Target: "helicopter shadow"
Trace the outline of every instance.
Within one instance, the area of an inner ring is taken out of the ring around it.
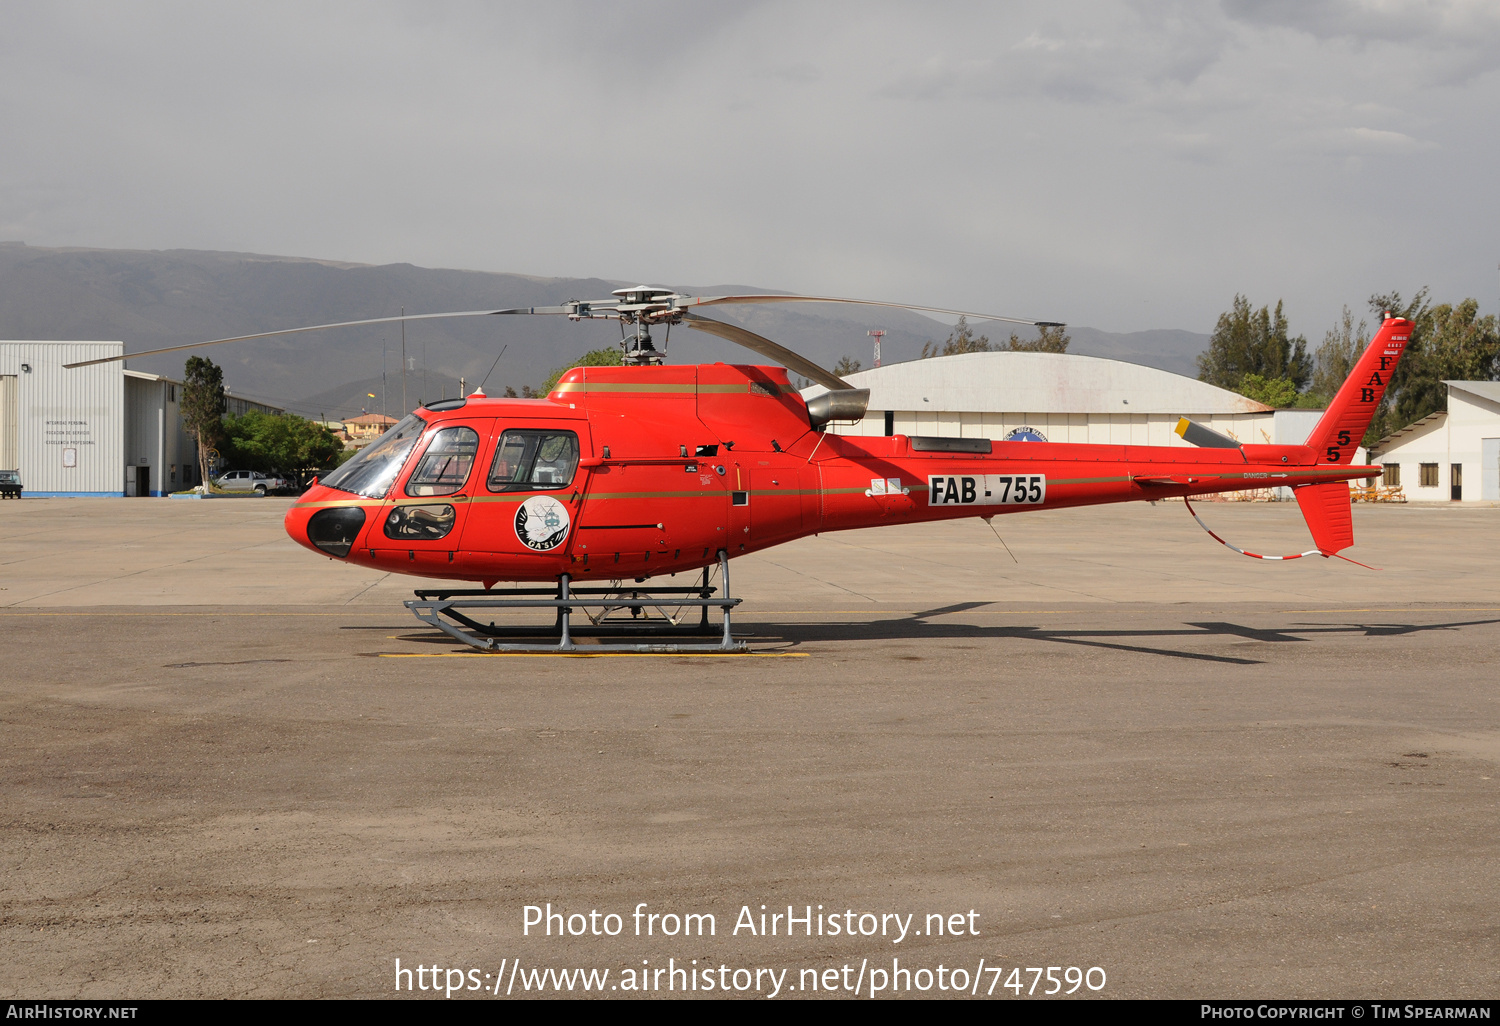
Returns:
[[[772,643],[793,649],[826,642],[917,641],[1029,641],[1227,665],[1263,665],[1266,660],[1167,647],[1172,640],[1230,639],[1275,644],[1304,644],[1322,637],[1357,636],[1370,638],[1407,636],[1434,631],[1453,631],[1500,623],[1500,618],[1427,624],[1358,622],[1331,624],[1300,623],[1274,628],[1257,627],[1226,621],[1187,621],[1178,626],[1155,628],[1047,628],[1029,625],[986,626],[938,621],[932,619],[989,607],[989,602],[967,602],[874,621],[826,621],[795,623],[755,621],[746,616],[736,620],[735,636],[754,645]],[[447,634],[403,626],[399,628],[347,628],[397,631],[393,639],[434,649],[462,651],[468,647]],[[507,632],[507,640],[546,643],[556,639],[556,633],[539,624],[534,630],[518,626]],[[590,630],[582,628],[578,640],[587,646]]]
[[[1262,665],[1266,660],[1170,647],[1152,641],[1228,639],[1276,644],[1307,643],[1321,637],[1353,636],[1368,637],[1399,637],[1434,631],[1452,631],[1500,623],[1500,618],[1427,624],[1382,624],[1364,623],[1320,624],[1300,623],[1278,628],[1253,627],[1228,621],[1190,621],[1174,627],[1115,629],[1083,628],[1049,628],[1027,625],[993,626],[936,622],[928,618],[979,609],[990,603],[972,602],[925,611],[906,616],[866,622],[762,623],[750,625],[762,636],[776,636],[796,647],[818,642],[839,641],[864,642],[894,640],[939,641],[1029,641],[1230,665]]]

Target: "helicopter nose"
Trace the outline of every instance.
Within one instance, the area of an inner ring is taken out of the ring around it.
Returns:
[[[314,484],[288,510],[284,518],[283,525],[289,537],[302,546],[325,555],[341,558],[346,558],[367,522],[366,512],[361,506],[346,504],[348,495]]]

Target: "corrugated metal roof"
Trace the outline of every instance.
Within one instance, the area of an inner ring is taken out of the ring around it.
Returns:
[[[1015,352],[1009,350],[932,358],[889,365],[844,376],[854,387],[871,388],[870,410],[888,410],[1055,413],[1204,414],[1260,413],[1270,411],[1269,407],[1222,388],[1162,370],[1114,360],[1070,354]],[[803,393],[811,396],[824,390],[818,386]]]
[[[1371,446],[1369,450],[1372,455],[1384,454],[1392,445],[1399,444],[1409,435],[1423,431],[1427,427],[1438,423],[1447,416],[1447,411],[1436,411],[1386,436]]]
[[[166,377],[166,376],[133,370],[126,369],[122,372],[126,378],[136,379],[150,382],[157,381],[180,385],[184,383],[180,380]]]
[[[1500,403],[1500,382],[1484,381],[1445,380],[1444,384],[1451,389],[1455,389],[1473,394],[1491,402]]]

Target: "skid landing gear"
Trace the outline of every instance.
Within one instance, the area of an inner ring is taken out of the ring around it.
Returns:
[[[502,593],[509,597],[499,598],[491,591],[468,589],[415,592],[417,597],[404,603],[416,617],[469,646],[483,651],[584,653],[607,652],[668,653],[691,652],[747,652],[748,644],[732,639],[731,610],[743,600],[729,596],[728,554],[723,549],[718,552],[722,594],[715,598],[708,567],[704,568],[702,584],[695,587],[596,587],[572,589],[570,575],[560,575],[556,593],[549,589],[519,589]],[[557,641],[553,644],[502,641],[506,637],[536,636],[537,629],[482,624],[469,613],[489,609],[555,609]],[[578,629],[593,634],[662,637],[713,633],[707,612],[715,606],[723,611],[722,634],[718,643],[673,642],[662,640],[576,645],[572,612],[580,608],[590,622]],[[697,625],[682,624],[668,609],[680,610],[695,607],[702,611]],[[630,610],[630,620],[610,620],[611,612]],[[660,619],[645,615],[649,609],[661,614]],[[599,609],[598,615],[588,614],[588,609]]]

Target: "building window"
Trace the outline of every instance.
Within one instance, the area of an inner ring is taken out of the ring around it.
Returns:
[[[1386,487],[1399,487],[1401,483],[1401,466],[1397,463],[1383,464],[1382,484]]]
[[[1420,487],[1431,487],[1435,488],[1439,486],[1439,465],[1435,463],[1422,463],[1420,466]]]

